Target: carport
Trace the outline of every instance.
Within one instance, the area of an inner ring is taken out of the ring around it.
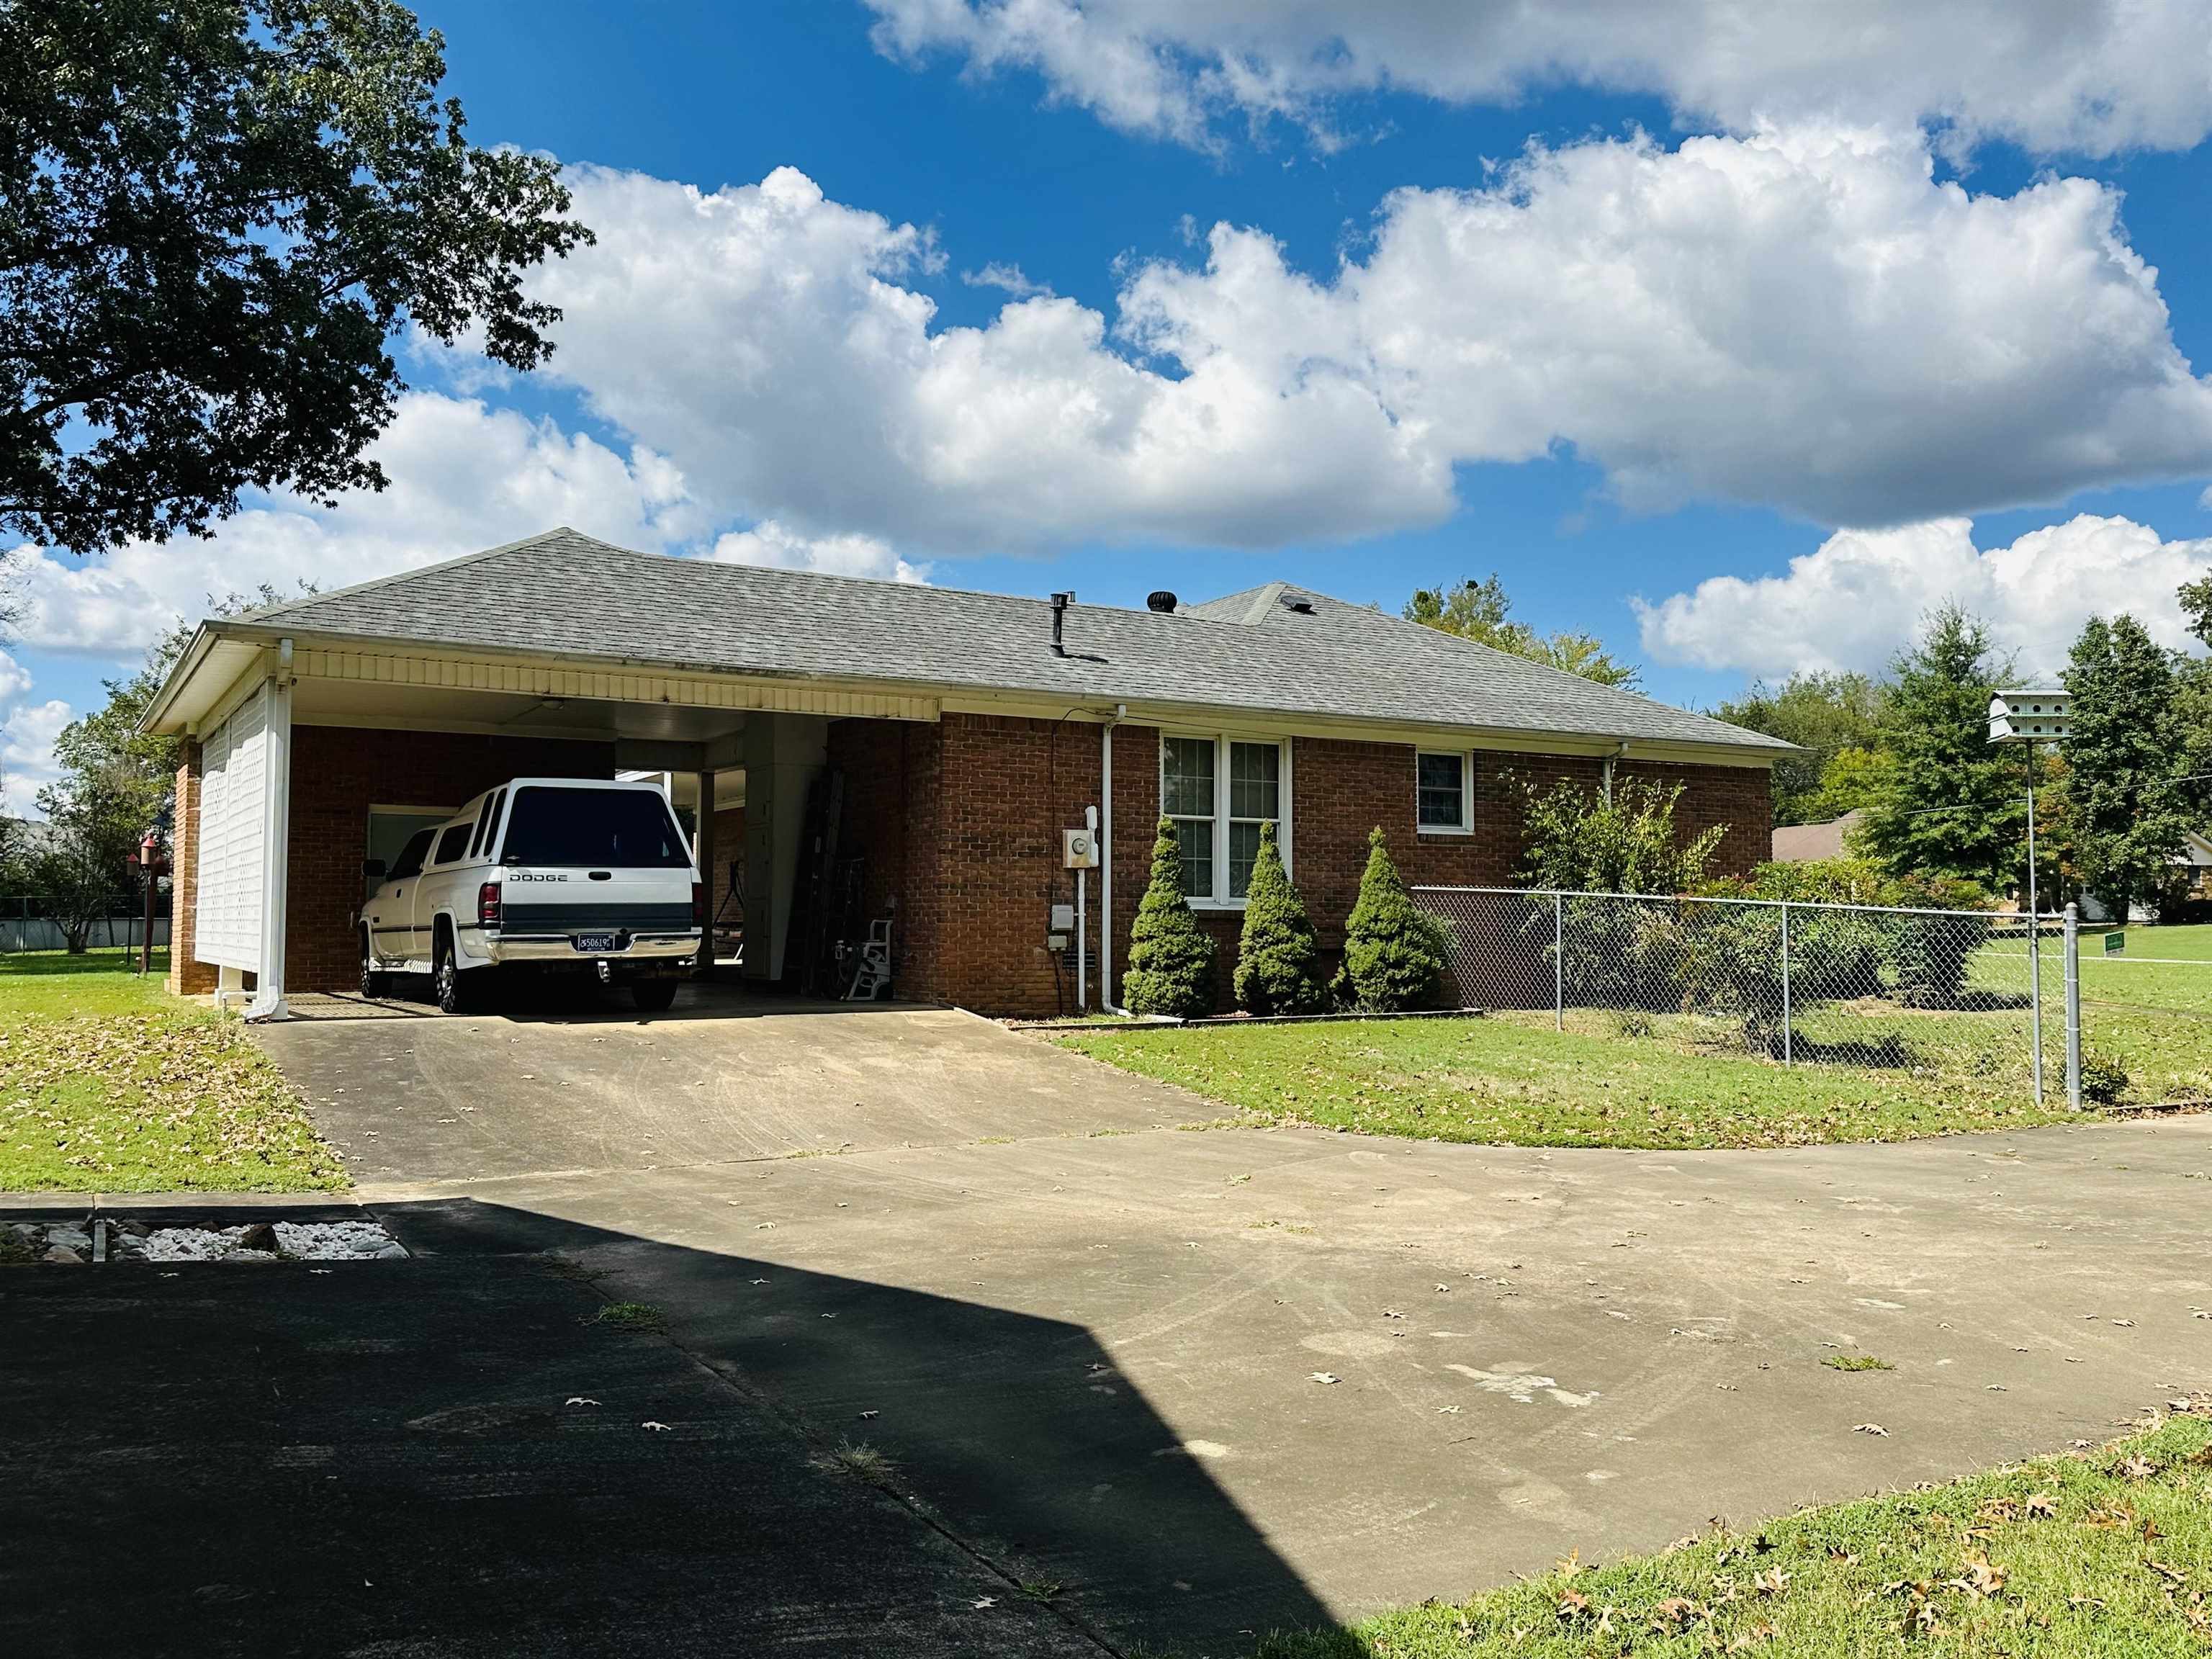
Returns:
[[[839,749],[867,742],[860,728],[935,719],[932,700],[884,692],[776,683],[636,659],[589,664],[501,650],[432,649],[316,630],[310,600],[204,625],[146,719],[146,730],[185,736],[175,835],[179,921],[171,972],[173,989],[250,997],[251,1017],[283,1018],[286,990],[340,990],[356,978],[352,916],[363,894],[363,860],[389,858],[415,830],[447,816],[471,794],[516,775],[666,775],[677,805],[695,820],[696,860],[720,912],[734,881],[745,897],[744,978],[775,983],[786,976],[811,791]],[[896,898],[896,871],[870,872],[871,897],[882,905]],[[849,774],[855,795],[883,785],[884,777]]]

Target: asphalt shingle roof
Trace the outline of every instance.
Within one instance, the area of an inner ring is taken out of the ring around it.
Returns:
[[[1391,723],[1633,738],[1782,752],[1778,741],[1371,611],[1277,583],[1170,614],[1076,604],[1066,615],[1065,658],[1053,653],[1047,600],[632,552],[565,528],[398,576],[243,613],[234,623],[374,640],[595,658],[778,677],[847,678],[1064,696],[1071,704],[1176,703],[1286,715],[1311,714]]]

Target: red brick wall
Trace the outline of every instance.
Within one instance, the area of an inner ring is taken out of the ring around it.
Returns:
[[[894,908],[893,965],[896,989],[916,972],[915,916],[908,901],[910,872],[917,860],[932,860],[930,818],[917,817],[916,773],[933,777],[934,727],[912,722],[842,718],[830,722],[827,736],[825,763],[842,775],[844,789],[838,848],[840,859],[857,857],[864,860],[863,897],[866,916],[872,921]]]
[[[1074,902],[1073,876],[1060,868],[1060,830],[1081,822],[1081,807],[1097,801],[1097,728],[1094,726],[988,716],[946,715],[935,728],[935,815],[908,860],[908,889],[919,919],[917,948],[901,990],[993,1012],[1049,1013],[1057,1007],[1054,959],[1045,945],[1051,904]],[[1063,965],[1060,975],[1072,1005],[1073,970]]]
[[[372,804],[459,807],[466,799],[518,775],[612,777],[613,744],[544,738],[298,726],[294,731],[286,962],[288,991],[343,989],[358,984],[359,963],[352,920],[362,898],[368,811]],[[179,915],[187,912],[179,890]]]
[[[938,932],[932,951],[911,960],[901,991],[1000,1014],[1049,1015],[1073,997],[1072,975],[1058,988],[1042,940],[1051,902],[1073,901],[1072,878],[1059,867],[1060,830],[1079,823],[1082,806],[1099,801],[1099,728],[1095,725],[947,714],[938,727],[941,779],[936,873],[910,859],[906,902],[911,914],[934,906]],[[1366,859],[1368,831],[1379,824],[1408,883],[1477,885],[1508,884],[1521,850],[1520,781],[1575,777],[1595,787],[1602,769],[1595,758],[1483,753],[1474,757],[1475,824],[1470,836],[1418,835],[1415,828],[1414,750],[1404,745],[1298,738],[1292,750],[1292,868],[1328,951],[1336,951]],[[1686,838],[1716,823],[1727,825],[1716,867],[1741,872],[1764,858],[1769,821],[1768,776],[1764,769],[1621,763],[1615,775],[1685,782],[1678,817]],[[1126,963],[1128,931],[1147,878],[1158,812],[1158,733],[1150,727],[1121,726],[1114,735],[1115,804],[1109,844],[1115,868],[1115,963]],[[1200,913],[1218,946],[1217,986],[1226,1007],[1242,915]]]
[[[202,780],[200,744],[189,738],[184,741],[177,781],[172,853],[172,931],[167,988],[173,994],[198,996],[215,990],[219,972],[215,966],[192,960],[197,915],[197,879]]]

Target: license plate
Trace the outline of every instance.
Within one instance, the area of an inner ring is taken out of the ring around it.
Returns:
[[[610,933],[582,933],[573,936],[574,949],[580,953],[604,954],[615,951],[619,948],[617,934]]]

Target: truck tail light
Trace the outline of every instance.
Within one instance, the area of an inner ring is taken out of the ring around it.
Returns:
[[[486,882],[480,886],[478,893],[478,917],[480,925],[486,928],[497,929],[501,924],[501,887],[499,882]]]
[[[707,890],[704,882],[696,881],[691,885],[692,921],[694,926],[703,927],[707,921]]]

